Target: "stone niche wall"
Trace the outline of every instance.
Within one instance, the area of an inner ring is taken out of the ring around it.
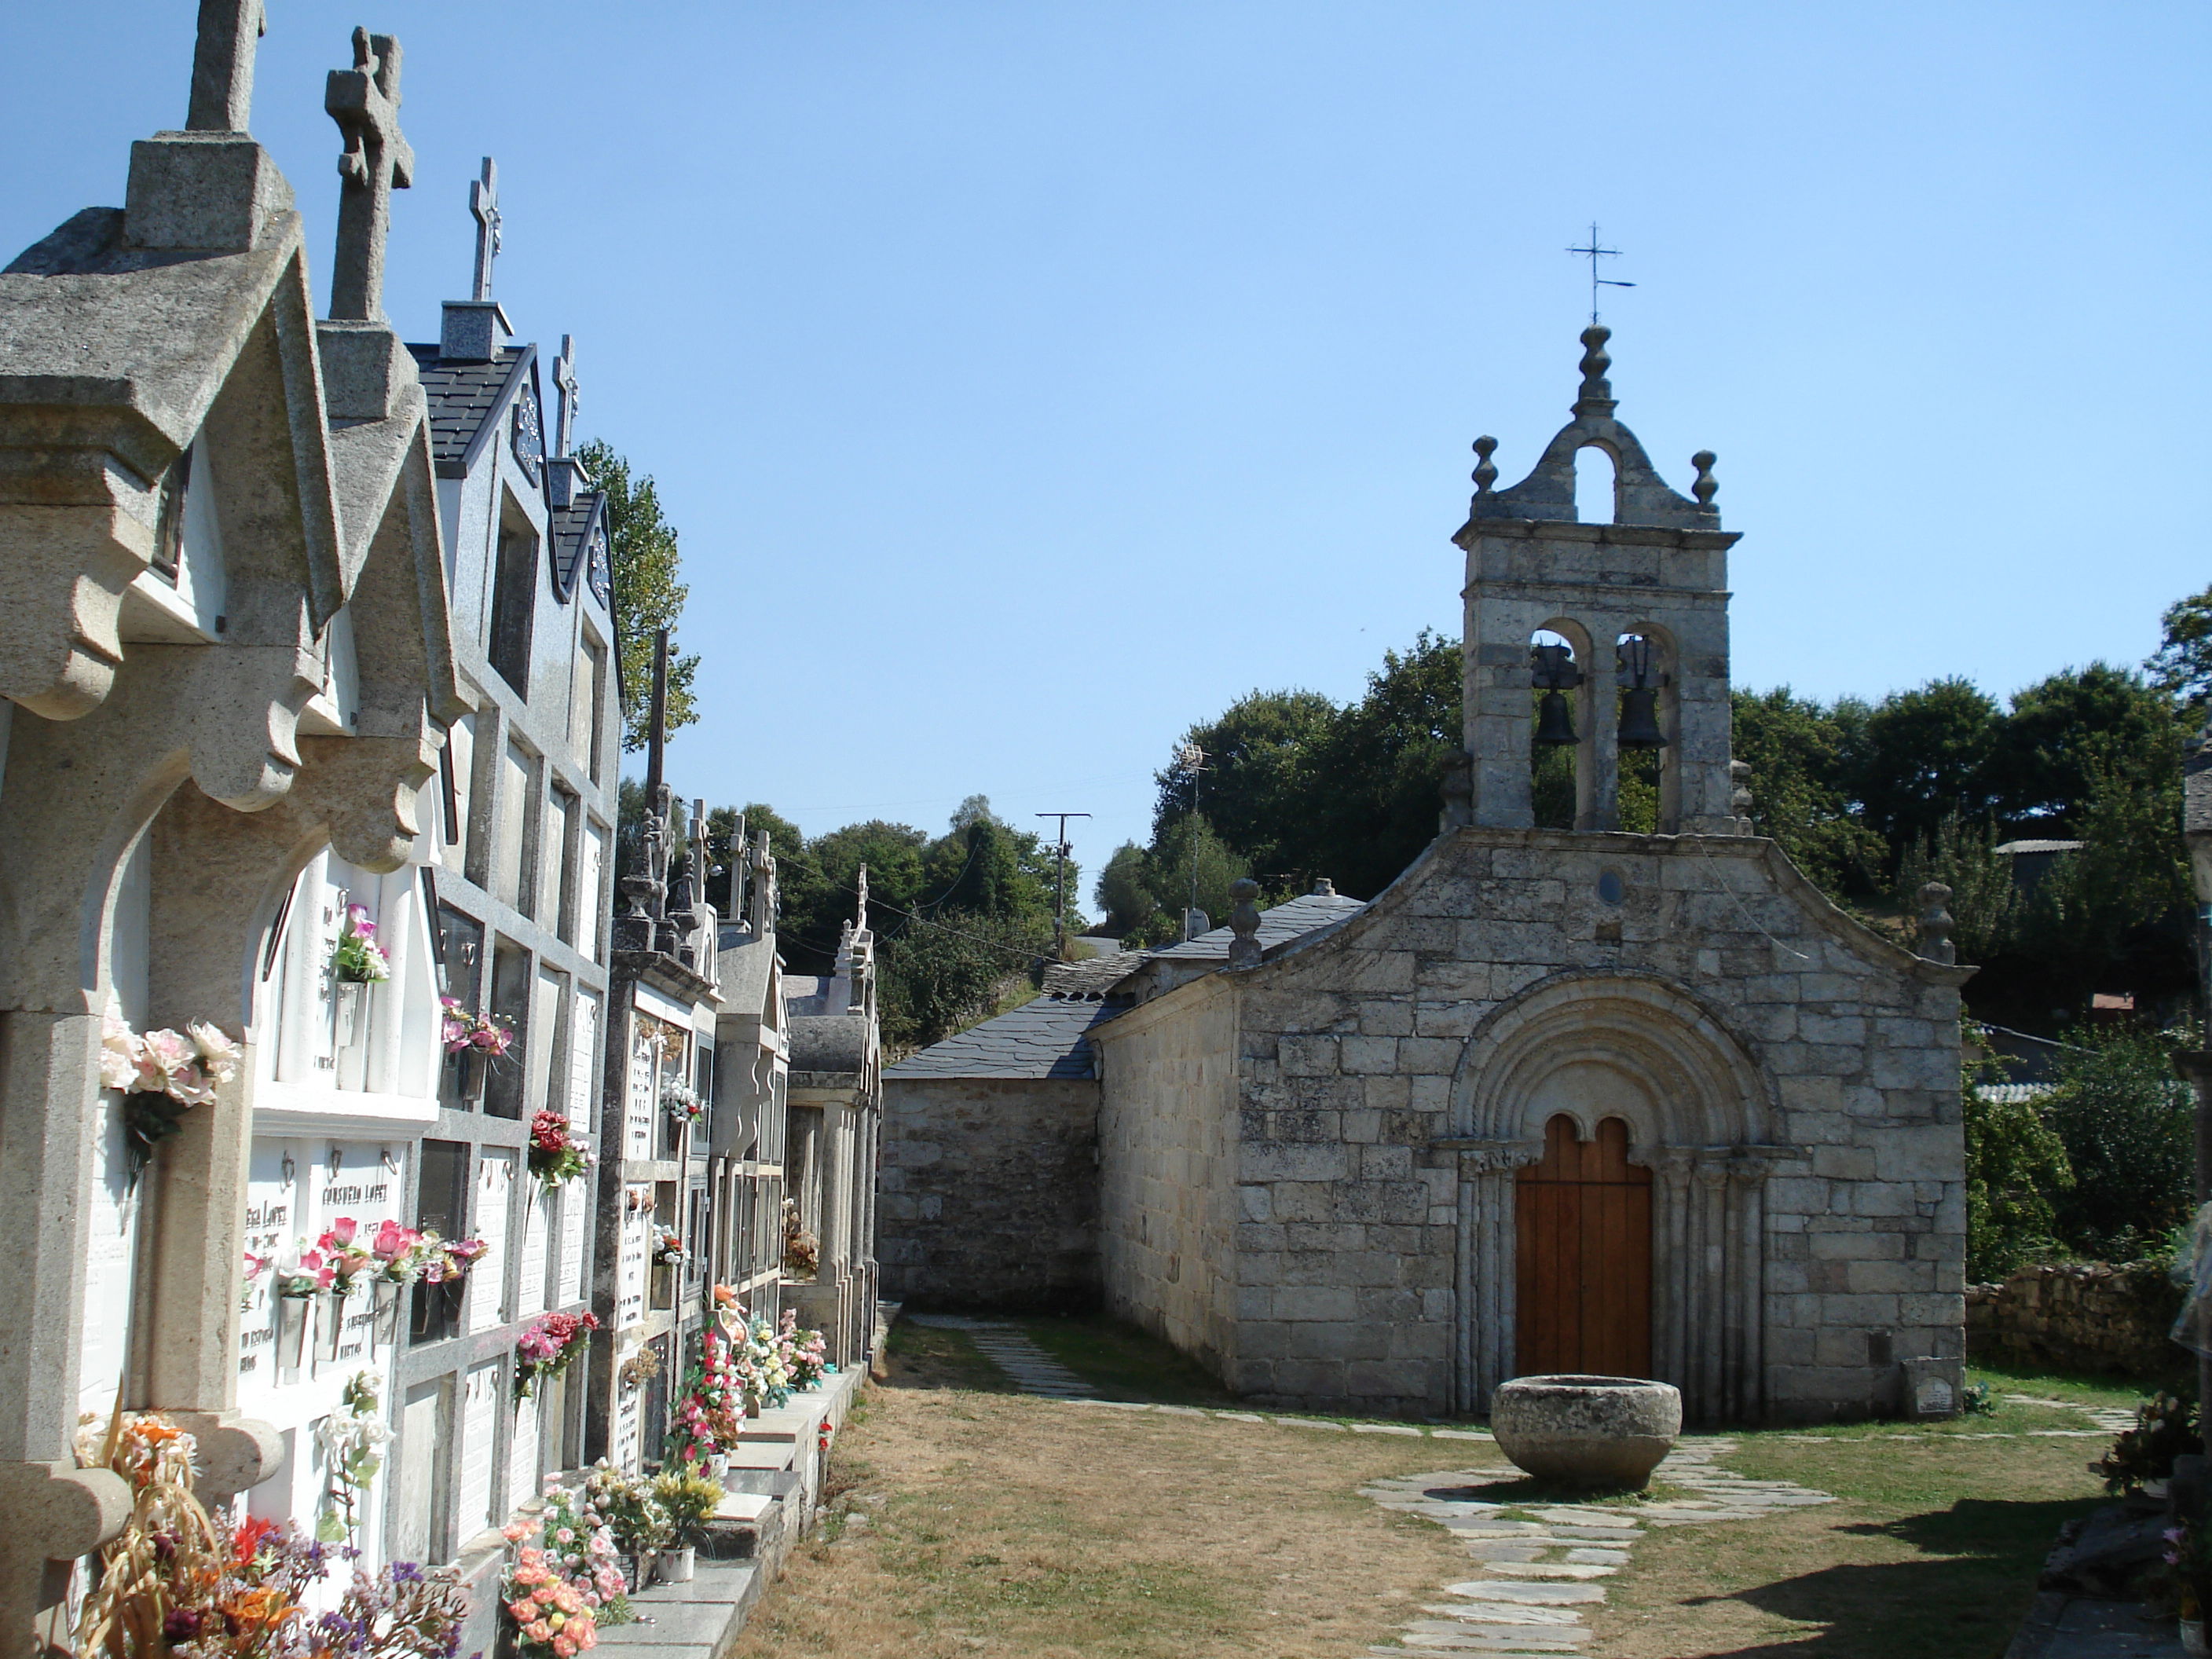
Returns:
[[[1282,1402],[1425,1414],[1481,1413],[1496,1382],[1514,1373],[1515,1171],[1539,1157],[1551,1112],[1583,1110],[1550,1073],[1565,1064],[1620,1070],[1633,1160],[1654,1169],[1654,1372],[1682,1386],[1697,1420],[1815,1420],[1875,1414],[1893,1407],[1898,1358],[1962,1357],[1965,1222],[1957,1049],[1958,972],[1917,962],[1850,923],[1763,840],[1481,829],[1443,837],[1367,911],[1337,931],[1241,975],[1236,1387]],[[1138,1012],[1153,1017],[1197,990],[1188,986]],[[1124,1294],[1109,1251],[1109,1299]],[[1109,1095],[1144,1091],[1114,1075]]]
[[[2147,1380],[2167,1377],[2188,1368],[2191,1356],[2167,1336],[2183,1297],[2160,1266],[2141,1262],[2120,1265],[2100,1263],[2033,1267],[2014,1273],[2002,1283],[1969,1285],[1965,1297],[1968,1354],[1978,1361],[2007,1361],[2075,1372],[2115,1373]]]
[[[1183,988],[1172,1010],[1164,1002],[1140,1007],[1091,1032],[1102,1055],[1101,1246],[1108,1310],[1158,1334],[1241,1389],[1236,1355],[1243,1308],[1235,1283],[1237,981],[1217,974]]]
[[[886,1079],[884,1091],[877,1224],[881,1295],[917,1309],[1066,1312],[1095,1308],[1099,1301],[1097,1125],[1100,1085],[1090,1079]]]

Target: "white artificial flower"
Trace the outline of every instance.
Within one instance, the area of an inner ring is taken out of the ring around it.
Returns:
[[[143,1054],[143,1042],[112,1004],[103,1018],[100,1070],[102,1088],[129,1091],[137,1082]]]
[[[241,1046],[213,1024],[202,1022],[191,1022],[187,1028],[207,1074],[218,1085],[229,1082],[234,1075],[242,1057]]]

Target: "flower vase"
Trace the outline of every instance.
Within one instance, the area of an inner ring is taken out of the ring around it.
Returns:
[[[396,1344],[406,1286],[395,1280],[382,1278],[374,1284],[374,1321],[372,1329],[372,1344],[379,1347]]]
[[[365,982],[356,981],[340,981],[336,987],[335,1046],[339,1048],[350,1048],[356,1041],[359,1034],[360,1018],[367,988]]]
[[[2212,1645],[2208,1645],[2205,1620],[2180,1620],[2179,1627],[2183,1652],[2195,1659],[2201,1659],[2212,1653]]]
[[[312,1299],[291,1296],[276,1297],[278,1327],[276,1346],[279,1370],[295,1372],[302,1366],[307,1332],[314,1316]]]
[[[321,1333],[317,1346],[319,1358],[336,1363],[344,1338],[346,1297],[334,1290],[318,1299],[326,1304],[327,1328]]]
[[[671,1583],[685,1583],[693,1581],[696,1564],[696,1547],[687,1545],[680,1547],[662,1549],[657,1553],[656,1575],[660,1581]]]
[[[704,1461],[704,1467],[707,1478],[719,1484],[724,1481],[728,1470],[729,1458],[726,1453],[717,1452],[708,1456]]]
[[[633,1593],[645,1590],[653,1580],[654,1554],[648,1551],[641,1551],[628,1559],[628,1571]]]
[[[747,1419],[758,1419],[762,1414],[762,1401],[757,1395],[749,1394],[745,1396],[744,1414]]]

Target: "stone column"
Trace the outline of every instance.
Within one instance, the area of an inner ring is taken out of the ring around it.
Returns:
[[[1691,1322],[1689,1286],[1695,1270],[1689,1243],[1690,1172],[1694,1152],[1683,1146],[1662,1146],[1656,1150],[1649,1164],[1654,1175],[1652,1347],[1655,1376],[1680,1389],[1686,1389]]]
[[[1497,1140],[1462,1146],[1456,1345],[1458,1382],[1455,1393],[1457,1408],[1473,1414],[1486,1413],[1492,1391],[1516,1372],[1515,1330],[1517,1293],[1516,1177],[1519,1170],[1542,1161],[1542,1146]]]

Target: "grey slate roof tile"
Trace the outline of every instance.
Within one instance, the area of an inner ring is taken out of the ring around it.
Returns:
[[[1319,929],[1341,922],[1366,908],[1365,902],[1334,894],[1306,894],[1262,912],[1257,938],[1263,951]],[[1152,957],[1173,960],[1226,959],[1234,932],[1223,926],[1183,943],[1150,952]]]
[[[1128,1004],[1046,995],[930,1047],[884,1070],[886,1079],[958,1078],[1054,1079],[1090,1079],[1097,1076],[1088,1031],[1127,1010]]]
[[[534,357],[534,345],[499,347],[499,356],[490,362],[447,362],[435,344],[410,343],[407,349],[415,359],[428,404],[434,459],[441,471],[463,465],[488,422],[495,419]]]

